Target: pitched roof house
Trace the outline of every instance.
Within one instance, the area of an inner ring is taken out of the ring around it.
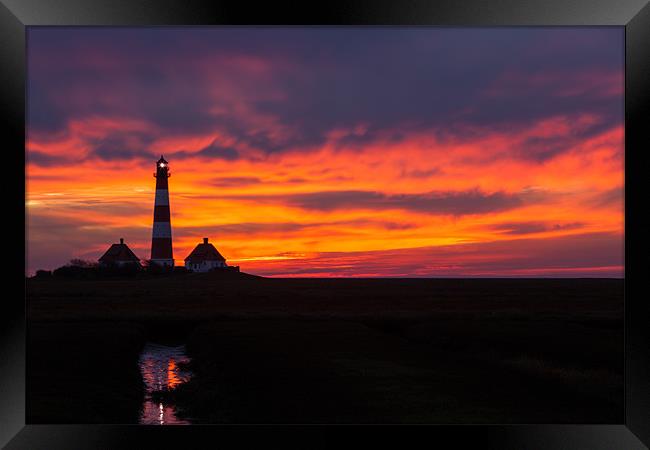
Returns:
[[[185,267],[189,270],[196,272],[206,272],[218,268],[223,268],[227,267],[226,260],[212,244],[208,242],[208,238],[203,238],[203,243],[197,245],[191,253],[185,259]]]
[[[121,266],[129,264],[139,264],[140,260],[124,242],[124,238],[120,238],[120,244],[112,244],[110,248],[99,259],[100,265],[116,265]]]

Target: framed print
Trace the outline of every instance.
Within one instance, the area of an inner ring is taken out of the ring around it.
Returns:
[[[8,281],[2,349],[3,403],[2,444],[9,448],[138,448],[144,446],[210,445],[223,439],[314,442],[344,430],[398,443],[414,432],[429,442],[487,448],[648,448],[650,415],[649,310],[643,291],[647,262],[645,198],[650,8],[644,1],[608,2],[412,2],[404,6],[383,2],[249,8],[224,2],[2,2],[1,12],[5,154],[9,160],[7,205],[25,244],[8,233]]]

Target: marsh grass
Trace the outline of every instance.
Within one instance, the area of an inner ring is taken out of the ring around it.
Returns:
[[[515,359],[508,359],[504,361],[505,365],[520,371],[530,376],[559,383],[573,391],[605,399],[616,403],[616,394],[623,395],[623,373],[617,373],[610,369],[602,369],[584,368],[573,366],[561,365],[556,362],[532,356],[522,356]]]
[[[214,279],[197,273],[139,280],[79,280],[27,279],[28,343],[28,423],[136,423],[144,395],[137,360],[145,340],[186,344],[192,378],[170,391],[155,393],[174,405],[178,416],[206,423],[622,423],[623,280],[348,280]]]

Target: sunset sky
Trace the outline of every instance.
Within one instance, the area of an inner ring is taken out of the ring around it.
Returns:
[[[623,277],[624,133],[623,122],[624,28],[229,28],[76,28],[28,27],[27,164],[27,273],[59,267],[73,258],[96,259],[122,236],[139,258],[150,258],[156,161],[162,153],[170,165],[169,185],[174,257],[178,266],[203,237],[209,237],[226,259],[246,272],[270,276],[560,276]]]

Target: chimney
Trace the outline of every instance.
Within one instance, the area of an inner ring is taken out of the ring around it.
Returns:
[[[203,238],[203,243],[206,244],[208,243],[208,238],[206,237]]]
[[[120,238],[120,244],[124,244],[124,239],[122,238]]]

